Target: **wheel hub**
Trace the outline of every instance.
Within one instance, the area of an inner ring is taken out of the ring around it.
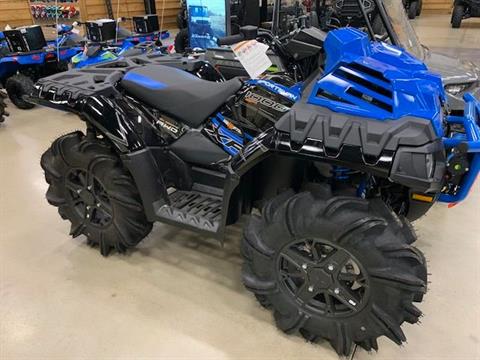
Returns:
[[[332,287],[334,283],[334,280],[332,274],[326,271],[323,267],[318,268],[316,267],[307,271],[307,281],[309,286],[313,286],[319,289],[328,289]]]
[[[92,225],[98,227],[105,227],[111,224],[113,212],[107,192],[100,181],[92,174],[88,171],[81,169],[74,169],[68,173],[65,180],[65,184],[69,197],[70,203],[77,214],[82,220],[83,224],[87,225]]]
[[[91,191],[87,190],[84,189],[80,191],[79,195],[85,204],[90,205],[94,205],[97,203],[95,202],[96,198],[95,196]]]
[[[356,258],[346,250],[336,245],[314,239],[296,240],[283,248],[278,257],[279,274],[281,286],[303,306],[327,316],[346,316],[360,311],[365,303],[368,296],[368,280],[366,272]]]

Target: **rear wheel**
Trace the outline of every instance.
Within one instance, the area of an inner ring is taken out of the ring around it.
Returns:
[[[133,179],[123,166],[119,158],[106,143],[95,138],[88,138],[80,132],[74,132],[58,138],[42,156],[41,165],[45,172],[45,177],[49,186],[46,196],[49,203],[57,207],[62,218],[71,222],[70,236],[76,237],[82,234],[86,236],[89,244],[93,246],[99,246],[101,254],[105,256],[114,249],[121,253],[125,252],[128,248],[136,246],[151,231],[152,223],[147,221],[139,194]]]
[[[416,15],[417,17],[418,5],[418,1],[412,1],[409,6],[407,14],[409,19],[415,19]]]
[[[416,323],[422,312],[411,303],[426,291],[426,270],[422,253],[410,245],[411,227],[404,228],[392,212],[379,200],[368,201],[350,197],[327,197],[304,192],[283,198],[280,202],[275,199],[265,206],[262,217],[252,216],[246,228],[243,247],[245,262],[242,274],[245,286],[257,296],[263,306],[272,309],[277,326],[286,333],[299,333],[311,342],[321,338],[327,339],[339,355],[348,355],[355,343],[368,350],[377,349],[377,338],[384,335],[399,345],[406,340],[400,325],[404,322]]]
[[[454,7],[451,20],[452,28],[460,28],[462,20],[463,20],[464,12],[464,6],[460,4],[456,4]]]
[[[5,86],[9,97],[13,104],[19,108],[24,110],[33,108],[35,105],[27,101],[23,97],[23,96],[32,94],[34,90],[34,84],[33,80],[29,77],[22,74],[16,74],[7,79]]]

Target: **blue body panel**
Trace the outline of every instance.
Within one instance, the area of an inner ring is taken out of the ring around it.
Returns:
[[[128,72],[124,77],[123,80],[125,80],[137,83],[143,86],[153,90],[159,90],[163,89],[167,87],[167,85],[161,82],[155,80],[143,75],[137,74],[132,72]]]
[[[429,72],[424,64],[404,50],[384,43],[376,42],[371,42],[366,34],[354,28],[343,28],[329,32],[324,45],[327,56],[324,75],[317,81],[308,97],[308,103],[329,108],[334,111],[380,120],[396,120],[408,116],[414,116],[431,120],[438,135],[443,136],[441,106],[446,97],[440,77]]]

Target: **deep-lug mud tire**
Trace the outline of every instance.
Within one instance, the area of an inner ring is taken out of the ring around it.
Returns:
[[[424,258],[420,251],[409,244],[416,239],[412,229],[379,200],[368,201],[352,197],[332,197],[325,193],[317,194],[308,191],[297,194],[290,192],[283,194],[267,203],[263,210],[262,217],[252,215],[246,227],[242,247],[245,260],[242,275],[244,285],[257,296],[263,306],[272,309],[277,326],[286,333],[299,333],[311,342],[323,338],[329,341],[339,355],[348,355],[356,343],[367,350],[378,349],[377,338],[385,335],[399,345],[406,340],[401,325],[405,322],[416,323],[422,313],[413,303],[419,295],[426,291],[426,270]]]
[[[41,165],[44,170],[46,180],[49,185],[46,197],[50,204],[57,207],[61,217],[71,223],[70,235],[76,237],[82,234],[86,236],[89,244],[93,246],[99,246],[101,254],[106,256],[114,249],[121,254],[129,248],[136,246],[141,240],[149,234],[152,228],[152,223],[147,221],[139,194],[133,179],[123,166],[116,153],[104,142],[94,138],[86,138],[83,133],[78,131],[61,137],[54,141],[52,145],[43,155],[41,159]]]
[[[451,20],[452,28],[460,28],[462,20],[463,20],[464,12],[464,5],[458,4],[457,3],[454,7],[452,14]]]
[[[4,122],[5,121],[5,117],[9,116],[9,114],[7,110],[6,111],[7,106],[5,102],[7,96],[0,88],[0,123]]]
[[[9,97],[13,104],[20,109],[26,110],[34,108],[35,105],[23,99],[23,95],[30,95],[34,90],[34,84],[31,78],[22,74],[16,74],[7,79],[5,86]]]

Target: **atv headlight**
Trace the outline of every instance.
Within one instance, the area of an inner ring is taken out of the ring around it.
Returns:
[[[472,84],[473,83],[465,83],[463,84],[454,84],[446,85],[445,88],[446,92],[447,92],[452,95],[457,95],[467,90]]]

